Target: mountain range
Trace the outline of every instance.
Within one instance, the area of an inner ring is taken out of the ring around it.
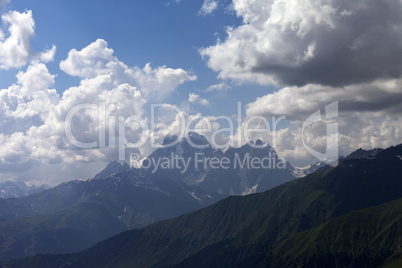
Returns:
[[[26,196],[32,194],[37,193],[50,188],[50,186],[46,185],[37,186],[33,185],[31,186],[27,186],[24,182],[18,181],[5,181],[7,182],[0,183],[0,198],[16,198]]]
[[[143,176],[152,180],[163,178],[178,182],[184,183],[190,186],[195,185],[207,191],[225,195],[244,195],[264,191],[312,172],[321,167],[319,164],[311,165],[306,168],[295,168],[289,163],[279,157],[274,148],[260,140],[246,144],[239,148],[229,147],[225,152],[213,148],[205,137],[194,132],[189,132],[184,138],[180,139],[176,136],[167,136],[163,142],[163,147],[156,150],[142,162],[142,166],[138,168],[139,173],[143,174]],[[164,160],[168,161],[167,168],[160,167]]]
[[[337,167],[326,166],[305,177],[291,181],[264,192],[243,196],[231,196],[207,207],[172,219],[158,222],[141,229],[132,230],[121,233],[79,253],[60,255],[38,255],[34,257],[3,263],[1,267],[402,267],[402,250],[400,246],[402,235],[402,144],[373,154],[341,159]]]
[[[100,241],[125,230],[143,227],[156,221],[171,218],[216,202],[224,197],[213,193],[209,194],[198,188],[192,187],[167,180],[159,180],[150,182],[137,175],[134,170],[127,170],[103,178],[78,181],[72,181],[64,183],[54,188],[39,193],[16,199],[0,199],[0,259],[8,259],[28,256],[40,253],[54,253],[73,252],[82,250]]]
[[[230,148],[224,152],[212,148],[204,136],[191,132],[187,136],[181,139],[174,146],[167,146],[157,149],[147,159],[151,164],[147,167],[143,161],[141,167],[133,168],[125,163],[111,162],[100,172],[91,179],[69,181],[47,190],[19,198],[0,199],[0,260],[7,260],[47,253],[69,253],[83,250],[103,240],[126,230],[141,228],[158,221],[168,219],[212,204],[231,195],[243,195],[267,190],[296,178],[293,167],[288,163],[284,163],[280,169],[247,166],[249,159],[271,161],[281,162],[273,148],[259,141],[239,148]],[[203,159],[228,160],[228,166],[212,166],[208,163],[196,162],[198,156]],[[182,165],[174,165],[176,158],[187,162],[187,169]],[[164,141],[165,146],[178,137],[169,136]],[[167,166],[160,166],[162,160],[167,162]],[[206,145],[202,148],[193,145]]]

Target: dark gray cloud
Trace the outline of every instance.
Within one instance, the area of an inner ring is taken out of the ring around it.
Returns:
[[[209,66],[220,73],[220,77],[238,80],[258,81],[262,84],[293,85],[302,86],[310,83],[333,86],[340,86],[373,81],[379,78],[399,78],[402,73],[402,2],[395,0],[315,1],[301,0],[297,1],[261,0],[252,5],[251,1],[243,0],[234,0],[234,7],[238,14],[245,18],[245,24],[231,31],[227,40],[205,49],[201,50],[201,54],[208,59]],[[267,8],[256,7],[257,4]]]

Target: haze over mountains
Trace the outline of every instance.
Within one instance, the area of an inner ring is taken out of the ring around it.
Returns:
[[[4,263],[2,267],[182,267],[255,267],[259,266],[290,267],[398,267],[402,262],[399,244],[402,236],[402,182],[402,144],[367,156],[342,159],[337,167],[327,166],[303,178],[297,179],[261,193],[244,196],[229,197],[206,208],[177,217],[173,219],[159,222],[142,229],[125,232],[104,241],[80,253],[67,255],[41,255],[31,258]]]
[[[46,185],[37,186],[33,185],[34,186],[27,186],[24,182],[16,181],[7,181],[3,183],[0,183],[0,198],[13,198],[25,196],[31,194],[37,193],[49,188],[51,187]]]
[[[189,132],[187,135],[172,146],[157,149],[146,159],[142,161],[143,168],[139,171],[152,180],[162,177],[189,185],[196,185],[209,192],[214,192],[226,195],[238,195],[247,194],[264,191],[291,180],[300,175],[292,165],[279,157],[273,148],[259,140],[252,144],[247,144],[238,148],[229,147],[225,152],[213,148],[205,137],[194,132]],[[179,163],[173,168],[164,168],[156,165],[160,159],[170,160],[168,164],[172,164]],[[167,136],[162,144],[167,145],[171,144],[178,139],[177,136]],[[303,170],[305,173],[314,171],[314,167],[309,170]],[[253,166],[253,159],[261,162],[255,161]],[[181,163],[183,159],[187,163]]]
[[[402,267],[402,151],[402,71],[402,0],[274,0],[126,1],[122,0],[64,1],[0,0],[0,183],[0,267],[362,267]]]
[[[249,165],[249,159],[265,159],[266,165],[271,161],[282,164],[272,147],[259,141],[252,146],[248,145],[238,148],[230,148],[224,152],[213,149],[204,136],[191,132],[175,145],[158,149],[148,157],[150,164],[170,160],[169,166],[151,166],[139,168],[131,168],[127,163],[110,162],[107,167],[91,179],[70,181],[48,190],[20,198],[0,199],[0,261],[29,256],[41,253],[70,253],[85,249],[104,239],[126,230],[144,227],[157,221],[171,218],[212,204],[230,195],[244,195],[267,190],[296,178],[293,167],[288,163],[270,168]],[[197,157],[221,160],[227,157],[228,161],[227,166],[211,166],[210,163],[196,162]],[[181,159],[187,162],[187,167],[174,165],[175,159]],[[205,145],[205,148],[197,148],[190,143]],[[165,143],[176,138],[168,136]]]

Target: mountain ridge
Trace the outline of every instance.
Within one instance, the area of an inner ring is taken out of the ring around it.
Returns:
[[[176,136],[167,136],[163,143],[171,145],[163,147],[157,149],[146,158],[142,160],[142,167],[139,172],[152,179],[162,177],[166,178],[189,185],[195,185],[207,191],[227,195],[239,195],[265,191],[283,183],[297,178],[294,173],[294,169],[290,163],[286,163],[279,158],[276,152],[270,145],[258,140],[250,145],[248,143],[238,148],[230,147],[224,152],[218,149],[214,149],[204,136],[190,131],[186,136],[180,139]],[[161,169],[155,164],[161,159],[171,159],[188,160],[186,167],[182,166],[173,168]],[[257,167],[252,167],[254,159],[258,163]],[[312,169],[305,173],[313,171]],[[279,165],[283,162],[282,166]]]
[[[304,231],[313,230],[326,222],[337,221],[343,217],[350,217],[355,211],[368,209],[394,201],[402,197],[402,185],[400,175],[402,171],[401,159],[397,156],[402,156],[402,144],[380,152],[373,158],[347,159],[341,161],[337,167],[327,166],[303,178],[289,182],[264,192],[246,196],[232,196],[208,207],[168,220],[155,223],[143,229],[128,231],[108,239],[78,254],[50,256],[39,256],[10,263],[10,265],[33,263],[40,264],[46,267],[46,262],[63,267],[68,264],[85,266],[90,265],[98,267],[126,267],[130,265],[145,267],[178,267],[182,266],[200,267],[213,266],[230,267],[250,263],[252,267],[262,265],[266,259],[258,257],[263,256],[277,245]],[[396,252],[392,250],[385,258]],[[345,263],[351,263],[353,258]],[[309,265],[314,265],[314,259]]]
[[[159,220],[171,218],[216,202],[224,197],[208,193],[196,188],[166,180],[148,181],[138,176],[134,170],[126,170],[103,178],[71,181],[37,194],[17,199],[6,199],[0,200],[0,259],[3,260],[34,255],[40,253],[64,253],[82,250],[104,239],[128,229],[143,227]],[[24,251],[19,250],[24,247]]]

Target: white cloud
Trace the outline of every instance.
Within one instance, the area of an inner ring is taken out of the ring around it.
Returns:
[[[54,46],[48,51],[41,53],[34,52],[31,47],[30,40],[34,34],[34,28],[35,24],[32,15],[32,11],[27,11],[22,13],[15,11],[9,11],[9,12],[1,16],[3,23],[3,29],[0,29],[0,69],[20,68],[33,60],[39,60],[46,62],[53,60],[55,50]],[[4,26],[8,27],[5,31]]]
[[[275,92],[259,98],[254,102],[247,105],[247,116],[255,115],[274,116],[286,115],[288,119],[301,119],[326,105],[335,101],[340,101],[341,109],[343,113],[358,111],[380,111],[388,113],[398,114],[402,112],[402,79],[394,79],[386,80],[380,79],[372,82],[341,87],[334,87],[309,84],[302,87],[295,86],[282,88]]]
[[[68,54],[68,58],[60,62],[60,69],[72,76],[76,76],[86,78],[94,77],[101,74],[106,74],[112,72],[111,67],[115,67],[115,65],[119,63],[116,57],[113,56],[114,51],[108,47],[107,42],[101,39],[99,39],[79,51],[72,49]],[[118,67],[126,68],[126,66],[120,66]]]
[[[178,4],[180,4],[181,0],[171,0],[173,1],[169,1],[164,5],[169,6],[173,3]]]
[[[17,74],[18,82],[7,89],[0,90],[0,108],[2,120],[0,124],[3,133],[13,131],[15,127],[21,132],[20,124],[30,124],[29,126],[38,124],[46,118],[49,111],[52,107],[57,104],[59,98],[55,90],[48,88],[54,84],[54,76],[49,74],[48,70],[44,64],[40,63],[35,65],[29,66],[26,72],[20,72]]]
[[[26,64],[32,54],[30,40],[34,33],[34,22],[32,18],[32,12],[28,11],[24,13],[20,13],[15,11],[11,11],[2,15],[3,25],[9,26],[8,30],[9,32],[9,37],[5,39],[5,33],[2,31],[0,35],[0,68],[5,69],[16,67],[20,67]]]
[[[254,116],[262,116],[266,118],[284,116],[291,121],[289,126],[283,126],[270,136],[258,137],[272,143],[272,136],[277,136],[277,149],[280,154],[296,162],[314,160],[304,148],[301,139],[301,126],[304,120],[314,112],[335,101],[339,101],[340,153],[347,154],[359,147],[367,148],[384,147],[400,143],[401,133],[400,115],[402,111],[402,30],[402,1],[362,0],[355,1],[333,0],[318,1],[304,0],[233,0],[233,9],[243,20],[243,24],[235,28],[227,27],[227,40],[218,40],[216,44],[199,50],[202,57],[206,59],[209,67],[219,73],[217,77],[243,83],[257,83],[263,85],[273,85],[279,88],[275,91],[257,99],[246,107],[246,120]],[[325,131],[325,124],[318,124],[310,129],[304,138],[319,149],[325,149],[326,136]],[[212,91],[216,87],[212,87],[206,91]]]
[[[33,161],[38,165],[54,164],[67,166],[80,162],[106,161],[112,159],[118,159],[116,144],[118,140],[118,135],[109,148],[98,147],[91,149],[81,149],[75,146],[67,139],[65,131],[65,123],[66,117],[70,110],[78,105],[85,103],[97,104],[105,102],[104,114],[105,126],[105,137],[108,141],[109,128],[112,132],[119,124],[118,117],[123,115],[123,119],[133,115],[143,117],[143,107],[145,100],[137,89],[131,85],[113,80],[111,75],[99,75],[95,77],[82,80],[78,87],[72,87],[65,91],[60,99],[55,90],[47,88],[52,85],[54,76],[49,74],[45,64],[39,64],[28,67],[27,71],[18,73],[18,82],[7,89],[0,90],[0,110],[2,111],[0,141],[2,149],[0,153],[0,162],[4,165],[18,165]],[[81,142],[99,142],[99,135],[100,127],[99,122],[100,110],[85,109],[77,112],[71,122],[71,128],[74,138]],[[138,138],[137,125],[127,125],[125,128],[126,138],[131,141]],[[60,174],[49,174],[47,178],[49,184],[61,181],[55,181]],[[115,124],[109,124],[111,119],[115,120]]]
[[[274,145],[280,155],[295,163],[315,162],[302,145],[301,124],[313,112],[334,101],[340,101],[340,115],[338,119],[340,132],[340,154],[347,154],[359,147],[365,148],[384,147],[399,143],[402,138],[401,43],[401,3],[383,0],[354,1],[268,0],[233,0],[233,7],[237,15],[243,18],[244,24],[234,29],[228,28],[228,39],[200,51],[210,67],[219,73],[219,77],[242,82],[255,82],[266,85],[281,85],[278,90],[257,99],[246,107],[246,116],[243,121],[255,115],[267,117],[284,115],[293,122],[264,136],[260,133],[252,136],[252,140],[260,138]],[[106,41],[99,39],[80,50],[72,49],[60,64],[60,68],[69,75],[82,78],[78,86],[69,88],[60,97],[53,87],[55,77],[42,62],[53,60],[56,48],[40,53],[33,52],[29,41],[35,33],[31,10],[24,13],[8,12],[2,16],[3,27],[0,31],[0,69],[18,68],[30,63],[29,67],[17,73],[17,81],[9,87],[0,90],[0,166],[2,170],[0,177],[7,175],[5,170],[17,172],[23,166],[26,173],[20,173],[35,179],[39,178],[66,180],[65,174],[71,174],[71,167],[77,165],[91,166],[91,172],[100,169],[93,164],[118,158],[117,149],[112,147],[88,149],[77,148],[66,139],[64,119],[73,106],[85,103],[98,104],[106,100],[105,113],[108,122],[132,115],[147,118],[145,108],[151,101],[160,100],[172,93],[183,83],[197,78],[194,74],[180,68],[174,69],[164,66],[151,67],[149,63],[142,67],[128,67],[116,57]],[[168,116],[164,110],[153,132],[147,131],[146,136],[155,138],[159,144],[167,134],[174,134],[180,129],[182,116],[185,122],[195,122],[194,128],[211,140],[211,135],[202,131],[209,124],[214,131],[220,127],[217,118],[209,117],[204,120],[201,114],[192,115],[181,112]],[[83,142],[99,141],[99,111],[88,109],[77,112],[72,122],[72,130],[76,139]],[[305,134],[304,140],[319,150],[325,149],[326,138],[325,123],[311,126]],[[127,140],[137,141],[141,130],[138,125],[133,124],[126,127]],[[211,14],[217,7],[217,1],[205,0],[200,14]],[[198,105],[209,105],[209,101],[194,93],[189,93],[188,102]],[[206,92],[224,90],[230,86],[223,82],[209,87]],[[146,156],[153,150],[148,143],[138,150]],[[109,126],[106,126],[106,138],[109,139]],[[220,140],[223,144],[228,139],[220,135]],[[235,140],[236,136],[229,132],[230,139]]]
[[[200,104],[204,106],[205,106],[209,105],[209,101],[206,99],[201,98],[200,95],[198,95],[194,93],[189,93],[189,96],[188,101],[192,103]]]
[[[168,68],[165,66],[158,67],[154,69],[148,63],[143,69],[135,68],[132,73],[132,76],[138,84],[142,92],[147,96],[157,97],[160,99],[164,97],[176,89],[180,85],[187,81],[193,81],[197,79],[196,75],[189,73],[184,70],[180,68],[176,69]]]
[[[98,75],[111,74],[113,77],[121,82],[126,82],[138,86],[141,92],[146,96],[157,97],[161,99],[176,89],[180,85],[187,81],[192,81],[196,80],[196,76],[180,68],[176,69],[169,68],[162,66],[153,69],[149,63],[143,68],[136,67],[130,68],[113,56],[114,51],[109,48],[105,40],[99,39],[79,51],[72,49],[68,54],[68,58],[60,62],[60,69],[70,75],[85,78],[92,78]]]
[[[229,85],[228,85],[224,82],[220,82],[222,83],[212,85],[207,88],[206,91],[207,92],[217,91],[221,91],[229,89]]]
[[[176,135],[179,137],[184,137],[189,131],[193,131],[205,136],[209,140],[211,144],[217,144],[218,146],[225,145],[229,139],[224,137],[221,132],[212,138],[212,134],[220,128],[220,124],[215,116],[203,116],[201,113],[191,114],[181,111],[178,112],[169,108],[160,108],[162,109],[157,111],[157,115],[155,119],[155,125],[154,132],[150,133],[150,138],[152,137],[157,145],[161,145],[165,137],[169,135]],[[154,150],[148,143],[140,149],[142,155],[147,156]],[[229,135],[232,133],[224,133]]]
[[[346,156],[357,149],[387,148],[401,143],[402,135],[402,119],[398,114],[392,115],[388,115],[378,112],[364,111],[366,112],[358,112],[340,113],[338,117],[330,120],[323,119],[323,120],[307,127],[302,135],[302,129],[304,121],[308,116],[289,122],[284,119],[280,120],[278,116],[274,118],[278,123],[277,127],[271,118],[267,118],[267,124],[257,118],[251,121],[247,129],[259,129],[263,132],[253,131],[244,133],[245,123],[254,116],[247,116],[243,121],[242,125],[231,138],[233,146],[240,146],[248,141],[253,141],[260,139],[274,147],[279,155],[297,166],[304,166],[322,160],[316,158],[309,153],[304,146],[303,139],[306,145],[323,154],[326,152],[327,134],[327,123],[338,123],[339,133],[339,144],[338,150],[340,156]]]
[[[41,63],[36,64],[28,67],[27,71],[17,73],[18,82],[7,89],[0,90],[0,115],[1,121],[0,125],[2,130],[0,134],[0,143],[3,149],[0,153],[0,162],[5,163],[19,163],[28,161],[31,155],[37,147],[38,140],[28,133],[33,129],[44,124],[52,111],[58,104],[60,98],[54,89],[50,89],[54,82],[54,76],[49,73],[45,65]],[[44,136],[39,138],[43,139],[39,142],[45,142]],[[50,152],[46,152],[49,157]]]
[[[218,1],[214,0],[204,0],[203,4],[199,12],[200,15],[207,15],[211,14],[217,9],[218,5]]]
[[[333,86],[340,86],[372,81],[376,79],[399,78],[402,73],[402,2],[398,1],[378,0],[359,0],[355,1],[335,0],[316,1],[306,0],[233,0],[233,8],[238,16],[243,18],[244,23],[237,28],[228,28],[226,40],[200,50],[201,55],[207,59],[209,67],[218,72],[220,78],[227,78],[242,82],[257,82],[264,85],[294,85],[319,84]]]
[[[210,105],[209,104],[209,101],[206,99],[200,99],[200,104],[206,106]]]
[[[284,116],[292,122],[290,127],[286,127],[272,134],[277,138],[276,148],[280,154],[294,163],[305,164],[316,161],[303,147],[301,131],[303,121],[316,111],[335,101],[339,101],[339,116],[336,120],[339,124],[339,153],[345,156],[360,147],[367,149],[379,147],[384,148],[400,143],[402,136],[401,114],[402,110],[402,79],[379,79],[372,82],[340,87],[333,87],[310,84],[300,87],[295,86],[283,88],[259,98],[246,106],[246,114],[248,119],[254,116],[262,116],[267,118]],[[326,131],[325,124],[316,124],[305,133],[305,139],[306,143],[317,148],[320,152],[325,152],[326,138]],[[266,141],[273,142],[268,137],[264,137]]]
[[[130,68],[113,56],[113,50],[108,48],[105,40],[98,40],[80,51],[71,50],[67,58],[60,65],[63,70],[71,75],[82,77],[79,85],[66,89],[60,97],[55,89],[51,89],[54,83],[55,76],[49,73],[46,65],[34,60],[25,71],[20,71],[16,76],[18,80],[8,88],[0,90],[0,145],[2,149],[0,153],[0,164],[4,170],[13,170],[23,177],[26,172],[34,170],[30,165],[45,166],[49,170],[55,170],[51,167],[57,166],[60,172],[50,174],[45,178],[50,185],[67,179],[65,169],[80,162],[90,163],[94,162],[115,160],[119,158],[118,150],[119,146],[118,142],[124,139],[115,129],[121,126],[120,117],[124,120],[131,116],[136,116],[143,119],[147,122],[147,117],[144,113],[144,106],[148,105],[146,96],[167,94],[173,91],[182,83],[196,79],[195,75],[189,74],[182,69],[173,69],[165,66],[153,68],[148,64],[142,69],[136,67]],[[98,147],[87,149],[83,149],[72,144],[65,132],[65,122],[68,112],[82,104],[104,105],[93,109],[82,109],[75,113],[71,122],[71,131],[75,139],[82,143],[98,142]],[[139,140],[143,130],[135,121],[124,126],[125,139],[134,143]],[[102,130],[98,120],[103,113],[105,120],[105,147],[100,146],[99,133]],[[32,180],[39,179],[38,174],[31,174]],[[19,166],[26,166],[28,171],[19,170]],[[109,136],[114,132],[116,137]],[[131,151],[127,148],[126,154]],[[40,173],[40,168],[35,170]],[[5,177],[3,172],[0,177]]]
[[[48,72],[47,67],[43,64],[35,64],[37,65],[32,65],[28,67],[27,71],[25,72],[20,71],[16,76],[18,79],[18,83],[22,86],[20,94],[26,95],[30,95],[34,92],[47,88],[52,85],[53,85],[54,81],[54,75],[52,75]]]
[[[54,45],[53,44],[52,48],[39,54],[39,60],[46,63],[49,62],[53,61],[56,51],[56,46]]]
[[[200,96],[194,93],[189,93],[189,97],[188,101],[193,103],[194,102],[198,101],[200,97]]]

